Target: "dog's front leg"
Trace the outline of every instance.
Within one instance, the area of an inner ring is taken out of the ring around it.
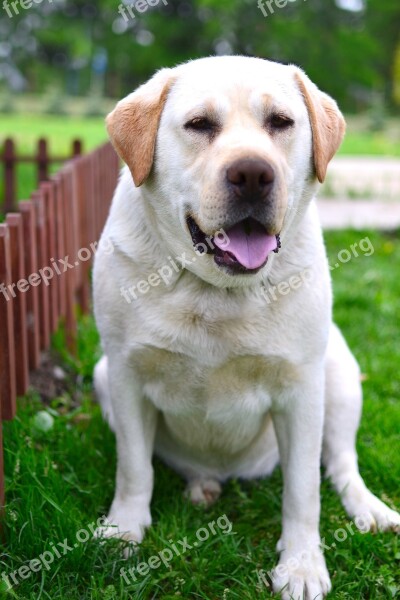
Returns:
[[[273,586],[275,592],[282,592],[282,600],[321,600],[330,590],[330,580],[320,546],[319,526],[320,506],[320,460],[323,425],[324,390],[323,365],[317,366],[306,373],[302,371],[302,380],[284,398],[280,398],[273,411],[274,425],[278,441],[284,483],[283,504],[282,533],[277,549],[281,552],[279,563],[273,573]]]
[[[143,396],[141,387],[138,383],[131,367],[118,355],[113,358],[109,356],[108,367],[109,388],[114,415],[118,457],[115,495],[110,510],[108,517],[109,526],[105,527],[98,531],[98,535],[107,536],[117,536],[129,541],[138,542],[142,540],[145,528],[151,525],[150,504],[153,486],[153,479],[152,456],[157,417],[157,412],[154,406]]]

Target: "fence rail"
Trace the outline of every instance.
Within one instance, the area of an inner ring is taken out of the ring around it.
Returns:
[[[13,211],[16,205],[17,187],[17,167],[19,163],[32,163],[36,165],[37,171],[37,179],[38,185],[49,178],[49,168],[52,163],[62,163],[71,158],[81,155],[82,151],[82,144],[80,140],[74,140],[72,143],[71,155],[67,157],[54,156],[50,154],[47,140],[43,137],[38,140],[36,153],[34,156],[26,155],[19,155],[16,150],[16,146],[13,138],[7,138],[4,142],[3,150],[0,154],[0,161],[4,166],[4,212],[8,212]]]
[[[49,347],[51,335],[62,321],[65,326],[68,346],[73,352],[76,341],[76,307],[80,306],[82,312],[88,312],[90,304],[90,289],[89,272],[97,241],[104,225],[118,176],[119,168],[118,158],[111,144],[107,143],[88,154],[71,159],[48,181],[42,182],[29,200],[18,203],[18,210],[7,214],[4,223],[0,224],[0,506],[4,505],[4,486],[2,432],[1,422],[13,418],[16,411],[16,396],[26,393],[29,383],[29,372],[39,366],[41,352]]]

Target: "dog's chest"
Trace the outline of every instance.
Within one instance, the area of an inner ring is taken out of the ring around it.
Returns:
[[[163,414],[168,428],[173,437],[184,442],[189,446],[240,449],[251,443],[259,433],[266,414],[274,400],[298,375],[295,368],[299,344],[284,333],[285,319],[279,319],[273,308],[266,311],[265,305],[253,301],[236,303],[226,297],[224,302],[208,302],[202,306],[178,295],[173,303],[158,302],[156,317],[151,320],[143,315],[144,328],[136,321],[135,334],[137,345],[132,352],[132,363],[145,395]],[[147,305],[146,310],[154,308]]]
[[[255,357],[238,357],[232,358],[212,367],[204,364],[199,360],[182,354],[155,348],[149,349],[140,353],[140,357],[135,362],[135,369],[141,380],[145,393],[161,410],[178,414],[197,410],[201,410],[206,413],[216,413],[228,406],[245,405],[251,396],[253,404],[255,394],[265,388],[266,367],[263,360]],[[258,411],[262,408],[258,406],[252,408]],[[264,395],[263,405],[268,403]]]
[[[194,412],[199,412],[208,420],[216,421],[228,418],[262,414],[269,409],[274,392],[293,378],[298,344],[284,335],[283,320],[278,318],[273,309],[266,309],[265,304],[250,300],[235,301],[226,295],[223,302],[217,292],[203,303],[196,303],[186,294],[176,294],[173,303],[158,302],[156,318],[142,318],[147,327],[142,329],[136,321],[135,336],[140,345],[133,350],[132,363],[146,395],[162,412],[177,415],[190,415]],[[152,311],[153,307],[146,305],[146,310]]]
[[[197,412],[210,421],[225,421],[228,417],[239,416],[260,415],[269,409],[272,397],[277,389],[287,384],[295,375],[295,367],[284,357],[279,355],[279,344],[270,343],[270,352],[265,355],[262,352],[258,331],[254,333],[253,345],[247,341],[249,334],[245,327],[241,330],[235,330],[235,324],[231,323],[230,329],[214,329],[212,333],[201,329],[200,325],[182,332],[181,336],[175,335],[175,340],[171,343],[172,349],[166,344],[162,348],[161,339],[155,340],[158,345],[149,345],[134,352],[133,360],[135,371],[140,380],[145,394],[162,412],[177,415],[190,415]],[[264,349],[268,350],[268,343],[264,342]]]

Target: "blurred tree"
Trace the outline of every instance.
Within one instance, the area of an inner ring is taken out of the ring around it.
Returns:
[[[373,57],[371,66],[379,75],[378,79],[380,88],[384,92],[386,99],[394,99],[394,88],[395,86],[394,73],[397,49],[400,44],[400,2],[397,0],[368,0],[365,24],[370,36],[379,41],[377,51]]]
[[[395,57],[393,71],[393,99],[396,104],[400,107],[400,42],[399,42],[395,53]]]
[[[10,18],[0,6],[0,78],[10,80],[10,71],[19,74],[19,88],[25,81],[27,89],[41,93],[51,84],[73,94],[86,94],[93,89],[93,81],[99,81],[96,64],[99,56],[106,57],[105,94],[120,98],[159,68],[204,55],[239,53],[295,63],[303,67],[318,85],[336,98],[346,110],[356,110],[370,104],[375,94],[381,91],[387,104],[394,106],[396,72],[398,79],[399,46],[400,0],[288,0],[286,6],[271,4],[274,12],[265,17],[257,5],[258,0],[167,0],[141,13],[133,7],[137,0],[124,0],[122,6],[131,5],[133,17],[119,8],[121,0],[55,0],[51,3],[44,0]]]

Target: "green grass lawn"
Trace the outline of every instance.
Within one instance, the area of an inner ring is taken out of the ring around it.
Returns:
[[[209,510],[191,506],[183,496],[184,483],[175,473],[156,460],[155,467],[155,487],[152,505],[153,525],[135,557],[126,562],[122,560],[117,542],[76,541],[84,538],[95,520],[106,513],[113,496],[115,469],[115,438],[102,420],[91,391],[91,372],[99,353],[98,338],[91,318],[80,319],[79,356],[74,360],[66,354],[62,333],[55,335],[54,346],[60,356],[59,361],[77,384],[74,400],[68,392],[53,399],[50,407],[44,408],[34,391],[28,396],[20,399],[17,417],[4,425],[7,498],[5,543],[0,557],[0,572],[10,573],[57,546],[61,555],[50,564],[3,594],[4,598],[61,600],[68,599],[169,599],[173,598],[219,600],[269,598],[271,594],[256,574],[260,570],[270,571],[276,561],[275,545],[280,532],[282,483],[279,468],[270,479],[252,482],[232,481],[225,486],[221,499]],[[335,315],[360,363],[366,378],[364,385],[365,404],[358,444],[362,475],[375,494],[400,509],[400,376],[400,328],[399,315],[400,279],[396,276],[400,268],[400,250],[396,235],[348,231],[326,235],[331,265],[336,264],[338,253],[368,235],[375,249],[373,255],[356,257],[332,271],[335,293]],[[400,539],[393,534],[348,534],[345,540],[339,542],[349,521],[328,482],[324,481],[322,488],[322,509],[321,532],[327,546],[336,543],[336,548],[325,552],[334,588],[331,597],[337,600],[369,600],[398,597],[400,593]],[[186,537],[189,543],[194,542],[196,531],[225,514],[233,526],[230,534],[219,531],[203,543],[142,576],[128,585],[120,576],[120,567],[130,568]],[[52,415],[55,424],[47,432],[38,426],[36,414],[44,409]],[[65,554],[64,539],[72,549]]]
[[[369,118],[362,115],[360,116],[346,116],[347,126],[346,136],[339,151],[339,155],[344,155],[361,156],[365,155],[376,156],[389,156],[400,157],[400,118],[390,118],[385,121],[382,131],[371,131]]]
[[[21,152],[33,154],[37,140],[41,137],[47,137],[50,141],[50,149],[55,154],[67,154],[71,147],[71,143],[74,138],[83,138],[85,150],[90,150],[107,139],[107,135],[103,118],[99,117],[88,118],[67,116],[49,115],[8,115],[0,119],[0,142],[7,137],[13,138]]]
[[[82,140],[84,152],[88,152],[108,139],[103,118],[99,117],[86,118],[73,116],[43,115],[25,115],[13,114],[4,116],[0,115],[0,152],[6,137],[12,137],[16,143],[17,153],[34,156],[36,152],[37,140],[42,137],[49,139],[49,150],[51,155],[65,157],[71,154],[72,141],[77,138]],[[29,199],[31,192],[37,187],[36,170],[34,165],[21,163],[17,168],[17,192],[19,200]],[[0,178],[0,208],[3,198],[3,174]],[[52,173],[60,169],[60,164],[53,164]]]
[[[351,128],[348,132],[338,153],[339,156],[387,156],[400,157],[400,135],[395,139],[387,136],[385,132],[377,132],[373,133],[366,131],[362,132],[352,131]]]

